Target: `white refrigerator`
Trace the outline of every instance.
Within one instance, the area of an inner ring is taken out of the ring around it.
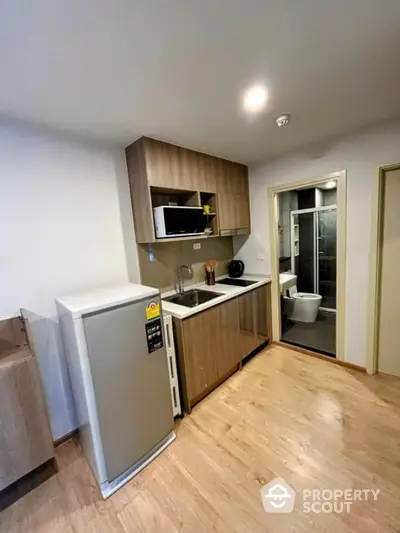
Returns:
[[[76,407],[82,448],[99,484],[103,497],[108,497],[135,475],[166,448],[174,439],[171,395],[159,290],[134,283],[121,286],[106,287],[56,299]]]

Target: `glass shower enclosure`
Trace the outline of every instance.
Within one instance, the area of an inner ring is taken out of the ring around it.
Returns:
[[[322,295],[321,310],[336,311],[336,276],[337,236],[336,232],[337,208],[336,204],[322,207],[291,211],[291,271],[297,275],[297,291],[306,292]]]

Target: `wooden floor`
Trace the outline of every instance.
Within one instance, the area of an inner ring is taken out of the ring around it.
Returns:
[[[177,424],[177,439],[162,455],[127,485],[107,501],[102,500],[86,462],[76,444],[71,440],[56,449],[60,471],[0,514],[0,533],[101,533],[150,532],[154,533],[185,532],[236,532],[245,533],[270,532],[400,532],[400,379],[380,376],[373,377],[279,347],[275,347],[261,353],[196,407],[191,414]],[[298,498],[292,514],[266,514],[261,506],[260,487],[277,476],[282,477],[298,491],[305,488],[378,488],[382,491],[376,503],[360,501],[353,503],[350,514],[304,514]]]

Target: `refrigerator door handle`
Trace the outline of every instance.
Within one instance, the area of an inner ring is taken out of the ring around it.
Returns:
[[[167,342],[167,347],[170,348],[171,348],[170,333],[170,324],[167,322],[165,330],[166,330]]]

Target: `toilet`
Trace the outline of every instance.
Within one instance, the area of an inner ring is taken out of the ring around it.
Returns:
[[[284,296],[286,315],[287,313],[287,318],[293,321],[298,322],[312,323],[316,321],[318,312],[322,298],[320,295],[312,293],[297,292],[297,286],[292,286],[288,291],[290,296]]]

